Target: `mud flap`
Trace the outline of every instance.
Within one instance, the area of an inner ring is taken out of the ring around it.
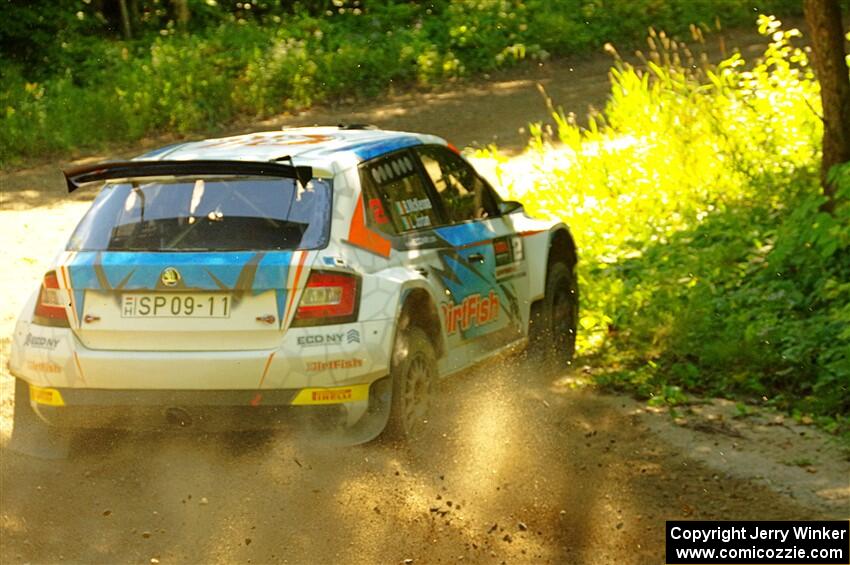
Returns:
[[[68,433],[51,427],[42,420],[33,410],[30,406],[28,384],[20,379],[16,379],[15,386],[15,397],[13,427],[11,437],[7,447],[10,451],[36,458],[53,460],[69,458],[71,446],[71,439]]]
[[[348,445],[356,445],[370,442],[380,435],[387,423],[389,416],[389,408],[391,396],[391,379],[386,377],[376,381],[371,386],[368,401],[361,403],[351,403],[346,405],[347,415],[347,426],[340,436],[341,444]]]
[[[369,405],[368,399],[345,404],[346,416],[346,424],[349,428],[354,426],[365,415]]]

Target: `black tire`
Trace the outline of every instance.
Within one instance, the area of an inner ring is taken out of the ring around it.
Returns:
[[[437,362],[434,346],[423,329],[416,327],[409,327],[397,336],[393,354],[390,375],[392,382],[392,394],[389,418],[381,437],[396,440],[414,438],[421,434],[426,424],[431,407],[437,373]]]
[[[556,261],[549,264],[544,298],[533,305],[529,331],[529,351],[532,359],[553,368],[566,368],[572,360],[575,352],[579,294],[577,280],[574,268],[561,261]]]

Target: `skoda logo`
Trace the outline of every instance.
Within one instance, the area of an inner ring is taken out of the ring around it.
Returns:
[[[162,272],[160,278],[162,284],[167,287],[173,287],[177,285],[180,281],[181,277],[179,271],[172,267],[166,267]]]

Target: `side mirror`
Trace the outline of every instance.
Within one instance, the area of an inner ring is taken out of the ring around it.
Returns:
[[[499,210],[502,215],[506,215],[511,214],[518,211],[523,211],[524,207],[520,202],[514,201],[503,201],[499,203]]]

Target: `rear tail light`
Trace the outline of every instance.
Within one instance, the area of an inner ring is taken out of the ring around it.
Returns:
[[[308,279],[292,324],[294,326],[315,326],[344,323],[356,321],[359,307],[360,278],[352,274],[320,271],[312,271]]]
[[[61,327],[69,327],[66,309],[66,291],[59,288],[58,280],[55,271],[50,271],[45,274],[36,305],[33,320],[35,324],[48,326]]]

